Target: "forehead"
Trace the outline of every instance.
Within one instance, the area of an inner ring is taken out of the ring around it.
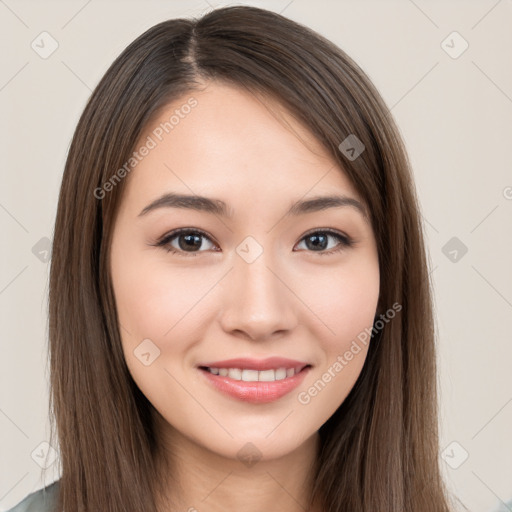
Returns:
[[[230,204],[232,199],[250,199],[252,204],[258,201],[268,203],[287,197],[297,199],[305,195],[338,192],[359,198],[349,179],[317,139],[276,100],[251,93],[240,87],[219,82],[210,82],[201,89],[189,92],[165,106],[144,130],[134,150],[151,147],[129,173],[126,193],[126,201],[138,201],[152,199],[156,195],[169,191],[225,197]]]

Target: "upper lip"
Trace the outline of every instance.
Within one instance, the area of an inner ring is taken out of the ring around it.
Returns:
[[[203,363],[197,366],[203,367],[226,368],[237,368],[257,370],[259,371],[272,369],[285,368],[287,369],[292,368],[300,368],[301,370],[305,367],[309,365],[309,363],[275,356],[263,359],[239,358]]]

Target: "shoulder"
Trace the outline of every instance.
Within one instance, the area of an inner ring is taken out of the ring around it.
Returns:
[[[30,494],[13,508],[6,512],[53,512],[57,502],[57,496],[59,485],[59,481],[57,481],[41,489]]]

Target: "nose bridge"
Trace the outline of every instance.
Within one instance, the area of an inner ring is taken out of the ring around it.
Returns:
[[[261,250],[260,254],[253,260],[257,247],[248,245],[242,243],[238,249],[233,270],[230,274],[230,282],[224,304],[222,319],[224,329],[228,331],[242,331],[253,339],[263,339],[278,331],[291,329],[295,321],[293,295],[285,284],[286,277],[280,275],[271,257],[271,251]]]

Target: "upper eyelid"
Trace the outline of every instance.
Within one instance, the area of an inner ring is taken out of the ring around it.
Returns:
[[[206,232],[197,228],[178,228],[165,234],[159,239],[157,243],[160,243],[167,240],[170,240],[184,233],[191,233],[198,234],[206,238],[215,243],[216,243],[214,238]]]

